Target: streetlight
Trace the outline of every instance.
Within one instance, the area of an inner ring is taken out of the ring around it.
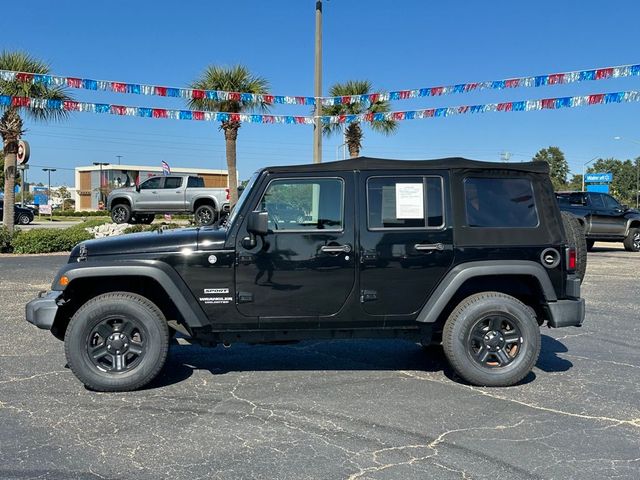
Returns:
[[[640,188],[640,162],[636,158],[636,191],[635,195],[636,199],[636,210],[639,206]],[[624,138],[620,136],[615,136],[613,140],[625,140],[636,144],[640,144],[640,141],[634,139]]]
[[[585,181],[586,169],[586,165],[601,157],[597,156],[587,162],[583,164],[582,186],[582,190],[584,193],[585,189]]]
[[[317,0],[315,10],[315,69],[314,92],[315,99],[314,120],[313,163],[321,163],[322,159],[322,126],[320,118],[322,114],[322,107],[320,99],[322,92],[322,0]]]
[[[121,161],[122,155],[116,155],[116,156],[118,160],[118,165],[122,164],[121,163]]]
[[[99,166],[100,168],[99,193],[100,191],[100,202],[104,203],[103,180],[103,166],[107,166],[111,163],[105,162],[93,162],[94,167],[95,166]]]
[[[48,189],[47,204],[51,206],[50,215],[50,221],[52,221],[52,211],[53,203],[51,199],[51,172],[55,172],[57,170],[54,168],[43,168],[42,170],[48,173]]]

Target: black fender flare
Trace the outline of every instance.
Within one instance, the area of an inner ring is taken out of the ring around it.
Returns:
[[[64,291],[59,282],[60,277],[66,276],[71,284],[74,280],[90,278],[132,276],[145,277],[155,280],[165,291],[170,299],[184,318],[189,327],[202,327],[209,324],[207,317],[190,290],[178,273],[165,262],[154,260],[132,260],[120,262],[104,262],[96,261],[68,264],[61,268],[53,281],[52,290]]]
[[[546,270],[542,265],[532,261],[478,261],[460,264],[449,271],[431,294],[429,299],[418,315],[416,321],[423,323],[434,323],[459,289],[467,280],[477,277],[508,275],[521,275],[530,276],[537,279],[547,302],[557,302],[557,297]]]

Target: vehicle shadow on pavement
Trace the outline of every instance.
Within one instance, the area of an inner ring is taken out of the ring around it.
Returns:
[[[442,372],[446,377],[456,382],[464,383],[450,367],[440,346],[432,346],[425,348],[411,342],[400,340],[336,340],[332,341],[307,341],[285,346],[237,344],[226,350],[222,347],[210,348],[193,345],[172,345],[164,368],[160,375],[145,388],[150,389],[160,388],[186,381],[197,370],[207,370],[213,375],[221,375],[233,372],[286,371],[402,371]],[[574,365],[556,354],[569,351],[562,343],[547,335],[541,335],[542,345],[540,356],[536,366],[546,372],[565,372]],[[537,377],[532,371],[520,384],[530,383]]]
[[[568,348],[564,344],[552,337],[544,334],[541,337],[541,350],[539,358],[536,364],[536,367],[543,371],[551,373],[556,372],[564,372],[573,367],[573,363],[565,359],[558,356],[558,354],[568,352]]]
[[[146,388],[159,388],[184,381],[192,375],[194,370],[207,370],[214,375],[220,375],[232,372],[255,371],[374,371],[413,370],[429,372],[445,371],[445,375],[452,375],[441,347],[436,346],[425,348],[411,342],[400,340],[335,340],[331,341],[307,341],[285,346],[236,344],[226,350],[222,347],[208,348],[195,345],[188,346],[172,345],[163,372]]]

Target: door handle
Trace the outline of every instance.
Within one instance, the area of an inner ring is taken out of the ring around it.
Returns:
[[[347,244],[343,245],[324,245],[320,248],[321,252],[328,253],[347,253],[351,252],[351,246]]]
[[[435,244],[415,244],[414,246],[415,250],[420,251],[432,251],[436,250],[439,251],[443,251],[445,247],[442,243],[437,243]]]

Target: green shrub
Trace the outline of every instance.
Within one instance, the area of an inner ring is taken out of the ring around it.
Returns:
[[[35,229],[23,232],[15,236],[13,243],[14,253],[25,254],[58,252],[69,251],[77,244],[83,241],[92,239],[93,235],[78,226],[74,226],[66,229]]]
[[[109,212],[104,210],[98,211],[79,211],[77,212],[72,210],[60,211],[62,210],[58,210],[54,211],[54,216],[71,217],[82,217],[101,216],[105,216],[105,217],[109,216]]]
[[[133,225],[126,228],[123,232],[124,234],[137,233],[143,232],[149,230],[148,226],[137,224],[138,225]]]
[[[0,253],[10,253],[13,249],[12,243],[14,236],[4,225],[0,229]]]

